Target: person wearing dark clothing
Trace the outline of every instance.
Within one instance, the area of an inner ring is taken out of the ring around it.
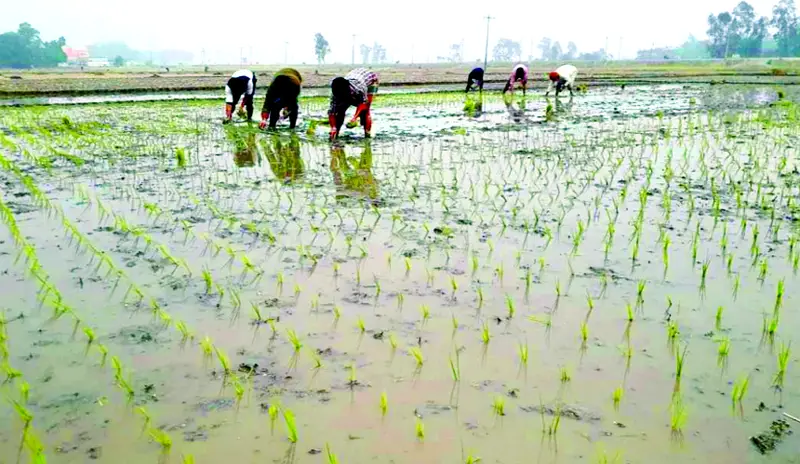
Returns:
[[[476,67],[470,71],[468,77],[467,84],[465,92],[469,92],[475,85],[479,91],[483,91],[484,77],[484,71],[481,67]]]
[[[288,114],[291,129],[295,129],[299,109],[298,104],[298,100],[301,90],[302,78],[297,70],[290,68],[285,68],[276,73],[267,91],[262,110],[260,128],[264,129],[267,125],[267,120],[269,120],[269,127],[274,130],[281,115],[281,111],[285,110]]]
[[[256,76],[251,70],[239,70],[232,75],[225,86],[226,102],[226,117],[225,122],[229,122],[232,120],[233,110],[242,97],[242,108],[246,108],[248,121],[252,120],[253,108],[253,100],[255,95],[256,83]]]
[[[365,132],[365,137],[370,137],[372,124],[371,111],[371,104],[378,89],[378,74],[363,68],[358,68],[349,72],[346,76],[333,79],[331,83],[332,94],[328,114],[331,128],[329,140],[336,139],[344,122],[347,109],[351,106],[356,106],[356,111],[348,126],[355,123],[359,118]]]

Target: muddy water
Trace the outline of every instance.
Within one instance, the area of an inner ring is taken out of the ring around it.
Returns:
[[[325,462],[326,443],[342,462],[464,462],[470,453],[486,462],[591,462],[620,453],[620,462],[790,462],[800,449],[797,438],[788,437],[771,456],[761,457],[748,441],[786,411],[798,416],[796,354],[790,356],[782,394],[773,389],[779,346],[793,342],[796,324],[792,238],[797,184],[792,147],[799,131],[780,109],[768,109],[773,90],[665,86],[591,92],[557,105],[549,119],[543,98],[514,99],[510,108],[497,97],[487,97],[480,114],[464,115],[464,102],[446,96],[414,101],[387,98],[375,109],[375,139],[366,143],[354,128],[334,147],[324,141],[326,128],[292,137],[218,125],[216,104],[166,104],[14,109],[0,115],[0,127],[17,148],[2,149],[64,212],[46,214],[14,174],[2,171],[3,199],[48,275],[75,313],[53,320],[51,307],[37,303],[37,282],[28,274],[6,229],[0,227],[0,275],[10,363],[30,385],[29,406],[50,462],[178,462],[189,453],[199,462]],[[688,347],[680,391],[687,413],[680,433],[670,429],[670,405],[675,394],[675,347]],[[65,219],[126,273],[119,284],[87,249],[64,235]],[[0,431],[0,456],[16,456],[22,425],[7,407]],[[786,289],[774,342],[762,334],[763,317],[773,315],[776,287],[782,278]],[[169,455],[149,439],[139,406],[173,439]],[[282,416],[271,427],[269,404],[293,411],[300,440],[290,445]],[[204,358],[199,342],[206,336],[229,357],[234,372],[225,377],[217,357]],[[130,403],[116,386],[110,356],[118,357],[136,393]],[[749,388],[740,406],[732,407],[732,384],[750,374]],[[303,109],[309,120],[323,116],[325,104],[312,102]],[[150,296],[172,318],[169,326],[151,312]],[[184,321],[196,337],[182,344],[176,321]],[[162,244],[187,267],[176,269],[157,248]],[[245,392],[237,403],[231,376],[241,377]],[[260,279],[244,269],[242,255],[264,272]],[[3,386],[6,397],[18,399],[18,379]],[[296,331],[303,346],[297,352],[287,338],[287,328]],[[275,324],[254,324],[252,305]],[[87,350],[83,327],[91,327],[98,338]],[[558,408],[562,411],[557,433],[546,433]],[[142,303],[126,292],[133,284],[148,297]],[[670,240],[666,273],[661,228]],[[42,156],[53,156],[49,171],[34,163]],[[180,146],[188,159],[179,169],[175,153]],[[201,275],[206,268],[214,278],[209,292]],[[529,360],[521,364],[518,346],[528,346]],[[718,355],[723,338],[731,343],[727,357]],[[460,380],[453,381],[450,359],[460,367]],[[668,337],[668,321],[677,323],[678,335]],[[605,247],[610,223],[615,225],[612,245]],[[416,347],[424,358],[421,367],[410,353]],[[424,441],[415,436],[418,420],[424,425]],[[238,370],[239,365],[256,370],[250,379]],[[379,400],[385,391],[389,406],[383,415]],[[618,387],[624,392],[617,406],[611,398]],[[109,348],[103,367],[98,344]],[[125,233],[120,219],[141,234]],[[501,397],[504,416],[492,408]],[[63,152],[85,161],[78,167]]]

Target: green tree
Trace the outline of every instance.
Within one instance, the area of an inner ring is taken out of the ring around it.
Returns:
[[[381,63],[385,62],[386,58],[386,49],[379,43],[375,42],[372,48],[372,63]]]
[[[493,57],[495,61],[507,62],[509,61],[518,60],[522,53],[521,46],[518,42],[503,38],[499,40],[493,50]]]
[[[538,48],[541,52],[541,59],[546,60],[548,59],[551,53],[552,47],[552,39],[545,37],[541,39]]]
[[[315,54],[317,58],[319,64],[324,63],[327,55],[330,51],[329,43],[324,37],[321,33],[315,33]]]
[[[118,55],[114,58],[113,63],[113,65],[117,67],[121,67],[124,66],[125,62],[124,58],[122,56]]]
[[[0,35],[0,67],[22,68],[39,67],[51,67],[67,60],[62,48],[66,43],[63,37],[53,41],[42,42],[38,31],[28,23],[21,23],[16,32],[8,32]]]
[[[361,43],[360,48],[360,53],[362,57],[362,63],[366,65],[369,61],[370,56],[372,52],[372,48],[367,45]]]
[[[576,44],[574,42],[570,41],[567,46],[567,51],[565,55],[563,57],[564,60],[573,60],[577,57],[578,51]]]
[[[551,48],[549,58],[552,61],[557,61],[561,59],[563,55],[563,51],[559,42],[557,41],[555,42],[554,42]]]
[[[722,12],[717,15],[710,14],[708,18],[708,23],[709,27],[707,33],[709,40],[709,51],[712,57],[717,58],[726,58],[729,50],[731,36],[731,28],[733,19],[730,13],[726,12]]]
[[[767,32],[767,19],[764,17],[756,18],[755,12],[752,6],[744,0],[733,9],[730,37],[728,45],[729,49],[744,57],[760,57],[764,38]]]
[[[675,55],[680,59],[707,59],[710,57],[708,43],[707,41],[698,41],[694,36],[690,35],[688,39],[679,47],[675,51]]]
[[[778,46],[778,55],[782,57],[794,56],[798,50],[798,22],[794,0],[780,0],[778,4],[773,7],[773,15],[770,23],[776,30],[774,37]]]
[[[125,42],[103,42],[87,46],[88,48],[89,54],[94,57],[103,57],[110,60],[118,56],[122,58],[126,61],[144,61],[145,57],[143,53],[130,47]]]

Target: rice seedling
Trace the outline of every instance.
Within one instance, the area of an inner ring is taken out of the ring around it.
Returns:
[[[627,321],[630,323],[634,321],[634,314],[633,309],[630,303],[626,303],[626,309]]]
[[[298,439],[298,434],[296,426],[295,419],[293,412],[287,408],[283,408],[283,417],[285,422],[287,435],[287,439],[292,443],[297,443]]]
[[[740,406],[746,394],[749,386],[750,374],[737,380],[734,384],[731,395],[733,405],[739,404]]]
[[[231,366],[229,359],[225,353],[218,348],[214,346],[214,350],[223,372],[225,376],[227,376],[232,373]]]
[[[274,433],[274,429],[277,418],[280,411],[278,405],[274,403],[270,403],[267,410],[270,421],[271,433],[275,434]]]
[[[459,382],[461,378],[460,367],[460,363],[459,354],[457,350],[455,352],[455,362],[452,355],[449,358],[449,363],[452,379],[453,377],[454,382]]]
[[[93,330],[89,327],[84,327],[83,329],[85,336],[86,334],[87,341],[87,345],[91,345],[96,340],[96,336]]]
[[[618,408],[624,393],[624,391],[623,387],[617,387],[613,392],[612,396],[613,404],[616,411]]]
[[[588,323],[586,322],[582,322],[580,327],[581,339],[583,345],[585,346],[586,343],[588,338]]]
[[[172,446],[172,439],[167,433],[162,430],[158,429],[150,428],[148,433],[154,442],[158,443],[161,447],[163,452],[169,452]]]
[[[413,347],[409,349],[409,354],[415,359],[416,363],[417,369],[419,369],[423,366],[424,362],[424,358],[422,353],[419,347]]]
[[[341,315],[341,309],[338,305],[334,305],[333,311],[334,315],[334,319],[336,320],[340,319]]]
[[[646,286],[646,282],[644,280],[640,280],[637,284],[637,306],[639,306],[643,305],[644,301],[643,295]]]
[[[718,363],[721,365],[725,363],[729,354],[730,350],[730,345],[731,343],[729,337],[723,337],[717,340],[718,346]]]
[[[394,334],[390,334],[389,336],[389,340],[390,344],[392,350],[396,350],[398,345],[398,342]]]
[[[421,442],[424,442],[425,438],[425,428],[423,423],[421,419],[417,418],[415,425],[415,435],[417,439]]]
[[[560,379],[561,383],[565,383],[570,382],[572,378],[569,369],[566,367],[561,367],[560,370]]]
[[[379,404],[382,415],[385,416],[388,410],[388,398],[386,393],[385,391],[381,393],[380,400]]]
[[[676,346],[675,351],[675,378],[674,391],[679,393],[683,373],[686,354],[688,349],[688,345],[685,345],[682,351]]]
[[[688,412],[683,402],[683,400],[680,394],[674,396],[670,406],[671,417],[670,420],[670,426],[673,436],[680,436],[682,433],[688,419]]]
[[[330,444],[326,442],[326,455],[327,463],[330,464],[339,464],[339,461],[336,455],[331,451]]]
[[[521,343],[519,343],[517,347],[518,349],[518,354],[521,366],[527,366],[528,362],[529,351],[528,348],[527,344]]]
[[[361,334],[365,333],[366,329],[364,321],[362,317],[360,315],[357,320],[357,326]]]
[[[487,346],[491,339],[491,336],[488,321],[484,321],[482,325],[481,332],[481,339],[483,344]]]
[[[348,372],[349,370],[348,379],[348,385],[352,387],[358,384],[358,381],[356,375],[356,369],[354,363],[351,362],[348,366]]]
[[[213,354],[214,349],[212,341],[209,336],[205,336],[201,341],[200,345],[205,358],[210,358]]]
[[[312,368],[312,369],[317,370],[321,369],[323,367],[323,363],[321,358],[317,351],[313,349],[310,349],[310,355],[312,360],[314,364]]]
[[[430,318],[431,317],[430,312],[430,307],[427,305],[423,304],[420,308],[421,318],[421,323],[424,325]]]
[[[776,373],[773,378],[773,387],[778,391],[782,391],[784,386],[785,379],[791,352],[791,344],[787,344],[781,343],[777,356],[777,360],[778,368]]]
[[[498,395],[494,399],[492,406],[495,415],[500,416],[505,416],[505,400],[503,396]]]
[[[514,317],[515,311],[515,305],[514,300],[512,296],[508,294],[507,293],[505,298],[506,304],[506,306],[508,315],[508,319],[512,319]]]
[[[667,330],[668,340],[672,341],[676,340],[680,333],[679,327],[677,321],[673,320],[670,320],[667,325]]]
[[[295,331],[291,329],[287,329],[286,331],[288,339],[292,345],[294,349],[295,353],[299,352],[303,345]]]

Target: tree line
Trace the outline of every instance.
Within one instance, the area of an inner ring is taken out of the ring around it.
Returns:
[[[63,36],[56,40],[44,42],[40,37],[39,31],[32,27],[28,22],[20,24],[17,31],[0,34],[0,67],[15,68],[22,69],[36,67],[53,67],[61,63],[66,62],[67,58],[62,49],[66,42]]]
[[[758,57],[764,55],[764,43],[770,32],[776,44],[776,50],[774,54],[781,57],[789,57],[800,56],[800,34],[797,14],[794,0],[781,0],[772,8],[772,16],[768,18],[764,16],[757,17],[752,6],[745,1],[740,2],[731,12],[723,12],[709,15],[707,34],[709,38],[707,45],[709,55],[714,58],[726,58],[737,55],[741,57]]]
[[[532,55],[528,57],[530,60],[537,59],[548,61],[566,61],[570,60],[593,61],[600,61],[612,58],[607,53],[605,49],[601,49],[591,52],[578,53],[578,49],[575,42],[569,41],[565,51],[559,41],[554,41],[550,38],[545,37],[541,39],[537,47],[540,54],[538,57]],[[522,60],[522,48],[519,42],[504,38],[502,38],[497,43],[493,49],[492,57],[496,61],[508,62]]]

